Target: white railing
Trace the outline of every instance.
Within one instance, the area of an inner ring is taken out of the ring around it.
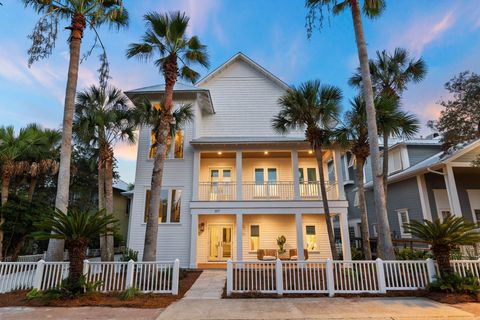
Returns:
[[[480,278],[480,259],[476,260],[452,260],[451,263],[452,266],[454,271],[462,276],[466,276],[470,274],[478,278]]]
[[[40,260],[45,259],[45,253],[41,254],[28,255],[18,256],[16,261],[14,262],[37,262]],[[10,256],[4,258],[4,262],[12,262],[12,257]]]
[[[333,261],[329,259],[322,261],[277,261],[266,262],[246,261],[239,262],[227,261],[227,294],[253,292],[284,294],[317,293],[328,293],[329,296],[333,296],[337,293],[349,294],[360,293],[385,293],[392,290],[413,290],[424,289],[433,281],[438,273],[434,261],[430,259],[418,261],[384,261],[380,259],[373,261]],[[480,278],[480,260],[452,261],[453,270],[463,276],[470,273]]]
[[[138,288],[142,292],[178,294],[179,280],[179,259],[169,262],[135,262],[131,260],[128,262],[95,262],[84,260],[83,272],[88,282],[99,282],[100,286],[95,290],[105,292],[122,291],[132,287]],[[25,290],[33,288],[40,290],[46,290],[55,288],[60,286],[63,280],[68,277],[69,269],[69,262],[46,262],[41,260],[37,262],[4,262],[0,263],[0,293],[10,292],[16,290]]]
[[[17,290],[24,290],[32,288],[36,269],[37,269],[37,262],[2,262],[0,265],[0,293],[4,293]]]
[[[321,185],[319,181],[312,182],[308,182],[300,183],[299,187],[300,191],[300,195],[301,199],[308,200],[316,200],[321,199],[321,192],[320,185]],[[336,181],[328,181],[330,182],[325,182],[326,192],[328,200],[338,200],[338,185]]]
[[[292,182],[261,182],[263,183],[255,182],[242,182],[242,194],[244,200],[290,200],[294,199],[294,190]]]
[[[199,182],[198,199],[202,201],[230,201],[236,199],[236,182]]]

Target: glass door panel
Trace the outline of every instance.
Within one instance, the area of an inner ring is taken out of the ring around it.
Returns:
[[[226,226],[209,226],[209,261],[223,261],[232,258],[232,227]]]

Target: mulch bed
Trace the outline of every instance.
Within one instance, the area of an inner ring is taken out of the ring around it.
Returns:
[[[26,300],[26,295],[29,291],[18,291],[4,294],[0,294],[0,307],[20,306],[39,307],[79,307],[83,306],[110,307],[152,308],[164,308],[183,297],[200,275],[202,271],[188,271],[185,277],[179,281],[179,293],[176,297],[170,294],[146,294],[140,295],[131,300],[120,300],[120,293],[102,293],[96,292],[86,294],[77,298],[67,299],[54,299],[48,300],[40,298],[31,300]]]

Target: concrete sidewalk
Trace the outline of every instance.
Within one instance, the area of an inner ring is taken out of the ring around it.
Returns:
[[[86,319],[99,320],[129,320],[133,319],[140,320],[152,320],[156,319],[163,309],[147,309],[125,308],[93,307],[72,307],[68,308],[58,307],[37,307],[33,308],[29,307],[8,307],[6,308],[0,308],[0,319],[3,320],[39,320],[43,319],[62,320],[82,320]]]
[[[409,319],[479,319],[474,314],[424,298],[354,298],[350,299],[342,298],[285,298],[283,299],[233,299],[211,300],[207,301],[202,299],[183,299],[171,305],[161,313],[157,319],[194,320],[214,320],[269,319],[283,320],[290,319]]]

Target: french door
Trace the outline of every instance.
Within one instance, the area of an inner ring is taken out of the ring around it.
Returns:
[[[215,225],[211,225],[209,228],[209,261],[225,261],[232,258],[232,226]]]
[[[301,197],[319,197],[319,189],[318,191],[319,186],[317,178],[317,172],[316,168],[299,168],[299,175],[300,191]]]
[[[232,179],[231,181],[232,170],[229,168],[211,168],[210,171],[210,201],[225,200],[232,200],[234,195],[233,188]]]
[[[263,198],[278,197],[277,168],[255,168],[254,174],[255,182],[255,189],[254,193],[255,197],[259,198]]]

